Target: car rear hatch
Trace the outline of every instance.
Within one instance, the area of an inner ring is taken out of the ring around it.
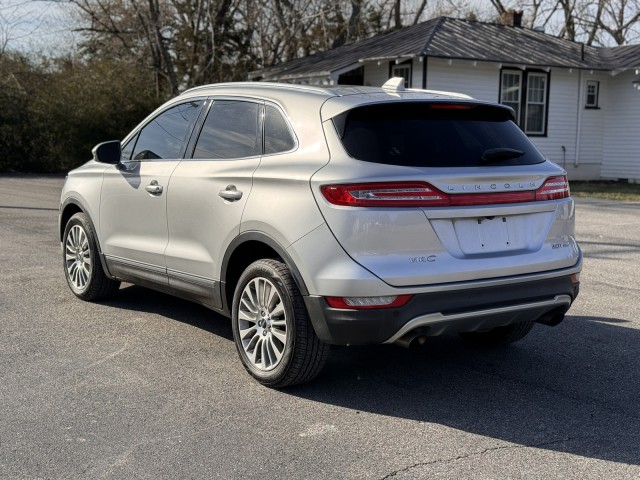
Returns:
[[[312,178],[312,189],[324,218],[339,243],[353,259],[390,285],[397,286],[426,285],[528,274],[571,267],[579,260],[579,250],[574,238],[574,209],[564,171],[542,156],[512,120],[512,110],[498,105],[443,99],[435,101],[396,101],[355,107],[337,114],[323,122],[332,160]]]

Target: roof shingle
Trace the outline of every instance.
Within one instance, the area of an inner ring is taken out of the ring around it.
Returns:
[[[440,17],[416,25],[378,35],[368,39],[263,69],[252,74],[253,78],[286,80],[301,77],[325,76],[367,60],[389,59],[421,56],[496,62],[545,67],[556,67],[605,70],[640,68],[640,45],[635,45],[607,48],[598,48],[559,38],[531,29],[445,17]]]

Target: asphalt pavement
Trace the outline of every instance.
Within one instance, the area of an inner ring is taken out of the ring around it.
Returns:
[[[313,383],[281,391],[266,389],[249,378],[237,358],[229,321],[202,307],[139,287],[124,284],[116,299],[94,305],[74,298],[64,280],[56,220],[62,177],[0,176],[0,479],[120,479],[127,478],[252,479],[420,479],[424,478],[523,479],[639,479],[640,469],[640,204],[590,200],[577,200],[577,237],[586,255],[580,295],[565,321],[557,327],[536,326],[529,336],[508,348],[489,350],[467,348],[456,336],[435,337],[416,352],[392,346],[334,348],[325,370]]]

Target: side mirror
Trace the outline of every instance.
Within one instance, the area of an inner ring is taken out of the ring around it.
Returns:
[[[121,142],[117,139],[112,141],[104,142],[97,145],[92,149],[93,160],[101,163],[112,164],[118,164],[121,159]]]

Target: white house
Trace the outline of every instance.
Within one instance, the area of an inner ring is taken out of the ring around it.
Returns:
[[[380,86],[391,76],[405,77],[405,87],[462,92],[482,100],[501,102],[514,108],[520,126],[546,157],[565,168],[572,180],[623,179],[640,182],[640,45],[605,48],[592,47],[551,36],[541,31],[512,26],[441,17],[423,23],[254,72],[250,79],[321,85],[347,84]]]

